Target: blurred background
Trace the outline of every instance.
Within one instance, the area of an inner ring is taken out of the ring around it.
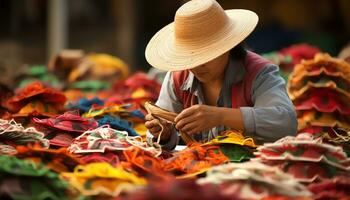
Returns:
[[[6,70],[15,73],[24,63],[31,64],[46,64],[49,58],[64,48],[75,49],[81,49],[87,52],[96,52],[105,53],[119,57],[128,63],[133,71],[150,69],[144,57],[144,51],[148,41],[160,28],[173,21],[176,10],[186,1],[180,0],[72,0],[0,0],[0,70]],[[346,45],[349,40],[350,30],[350,0],[263,0],[217,0],[225,9],[240,8],[253,10],[259,15],[260,21],[256,30],[246,41],[248,46],[259,53],[265,53],[277,50],[292,44],[303,42],[313,45],[332,55],[337,55],[342,47]]]

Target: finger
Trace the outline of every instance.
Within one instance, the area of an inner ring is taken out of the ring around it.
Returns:
[[[179,114],[177,116],[174,120],[175,122],[176,123],[182,119],[183,119],[189,116],[193,115],[196,109],[195,105],[194,107],[193,105],[192,107],[185,109]]]
[[[157,126],[159,126],[159,120],[155,119],[154,119],[150,121],[146,121],[145,124],[146,128],[150,129],[151,128]]]
[[[159,133],[160,132],[162,128],[160,126],[156,126],[151,128],[148,130],[152,133]]]
[[[175,127],[179,130],[183,129],[183,128],[186,124],[194,122],[196,119],[197,118],[193,115],[191,116],[189,116],[185,118],[179,120],[175,125]]]
[[[193,131],[196,129],[197,124],[192,122],[193,123],[189,123],[184,126],[180,131],[183,132],[190,134],[192,134],[197,133]]]
[[[156,119],[151,115],[153,114],[148,114],[145,116],[145,120],[150,121],[154,119]]]

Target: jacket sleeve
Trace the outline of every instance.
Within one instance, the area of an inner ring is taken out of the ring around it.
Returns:
[[[263,68],[261,72],[260,71],[253,82],[252,91],[252,99],[255,107],[241,107],[240,109],[242,114],[246,134],[255,138],[259,142],[271,142],[288,135],[294,135],[297,131],[297,121],[295,109],[286,91],[285,82],[280,76],[278,67],[270,64]]]

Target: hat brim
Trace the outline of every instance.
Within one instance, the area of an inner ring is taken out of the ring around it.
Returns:
[[[227,26],[217,33],[208,38],[191,42],[187,44],[181,43],[181,45],[175,43],[174,22],[166,26],[156,33],[149,42],[146,48],[145,55],[147,61],[154,67],[162,70],[171,71],[175,71],[191,69],[212,60],[228,51],[244,40],[254,29],[258,22],[258,16],[252,11],[241,9],[224,10],[231,21]]]

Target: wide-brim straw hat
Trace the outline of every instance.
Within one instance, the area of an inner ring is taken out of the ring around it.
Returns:
[[[149,42],[146,48],[145,55],[147,61],[154,67],[163,70],[172,71],[176,71],[194,68],[214,59],[228,51],[244,40],[256,27],[258,20],[258,16],[252,11],[241,9],[235,9],[225,10],[214,0],[193,0],[186,3],[179,8],[176,13],[174,22],[170,23],[155,34]]]

